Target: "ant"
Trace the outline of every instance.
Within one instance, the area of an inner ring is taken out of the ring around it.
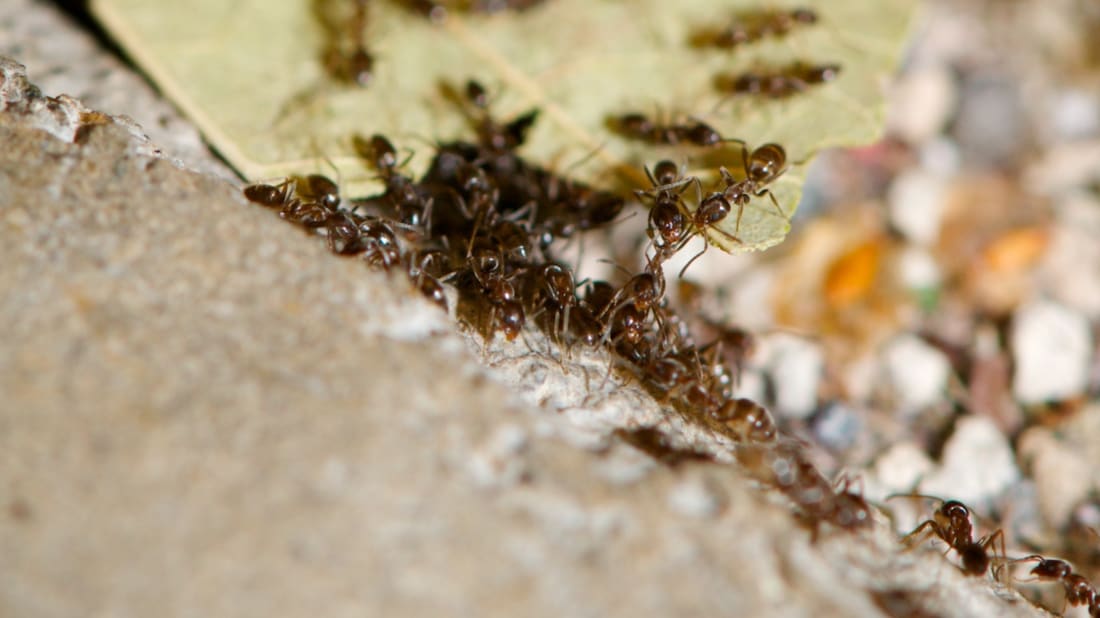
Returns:
[[[774,143],[767,143],[749,152],[745,143],[740,140],[730,140],[740,142],[744,175],[744,179],[737,181],[724,166],[718,169],[726,186],[721,194],[729,203],[738,207],[738,213],[733,233],[738,233],[744,209],[752,197],[769,196],[780,217],[786,219],[786,215],[767,186],[784,173],[787,168],[787,157],[783,147]]]
[[[1065,592],[1065,604],[1071,606],[1087,606],[1091,617],[1100,617],[1100,595],[1087,578],[1073,571],[1069,563],[1060,559],[1046,558],[1040,555],[1032,555],[1026,557],[1013,560],[1009,563],[1037,561],[1036,566],[1031,569],[1029,574],[1041,581],[1057,581],[1062,584]]]
[[[665,278],[659,262],[648,260],[644,271],[633,276],[614,294],[609,303],[597,317],[606,320],[607,326],[605,339],[611,335],[616,326],[622,326],[629,342],[636,342],[641,336],[648,313],[657,307],[663,298],[665,290]],[[658,311],[653,314],[660,324]]]
[[[318,203],[330,210],[335,210],[341,202],[338,185],[326,176],[319,174],[312,174],[305,176],[291,176],[294,184],[296,195],[305,201]]]
[[[636,190],[635,194],[639,199],[652,198],[654,203],[650,210],[647,231],[655,250],[655,259],[663,262],[680,249],[685,238],[687,220],[683,214],[681,194],[690,183],[699,181],[694,177],[683,177],[675,163],[663,159],[656,164],[652,173],[646,168],[646,174],[653,186],[649,191]]]
[[[442,284],[438,278],[439,268],[431,268],[442,260],[446,264],[446,256],[438,250],[425,250],[421,249],[410,255],[408,261],[407,275],[414,285],[424,296],[447,312],[448,306],[446,295]]]
[[[352,137],[352,144],[357,154],[378,172],[379,176],[384,180],[386,188],[381,198],[388,202],[403,223],[416,227],[423,227],[427,236],[431,236],[431,217],[433,200],[423,194],[417,183],[395,171],[407,161],[398,163],[396,150],[390,141],[383,134],[375,134],[368,140],[358,135]]]
[[[259,183],[246,186],[243,190],[244,197],[254,203],[270,208],[283,208],[294,199],[294,181],[288,177],[281,183],[274,185]]]
[[[644,114],[633,112],[607,118],[607,124],[610,129],[621,136],[655,145],[672,145],[687,144],[706,147],[715,146],[723,142],[723,137],[716,129],[701,121],[693,118],[684,123],[664,123],[651,119]]]
[[[490,314],[490,322],[495,327],[499,327],[505,334],[507,340],[512,341],[521,331],[526,321],[526,316],[522,304],[517,300],[514,287],[503,274],[503,259],[497,250],[485,245],[476,246],[472,245],[467,254],[467,266],[480,286],[485,297],[492,307]]]
[[[808,90],[811,86],[823,84],[836,79],[840,72],[841,66],[837,64],[809,65],[799,61],[778,69],[756,72],[750,71],[735,75],[717,75],[713,83],[718,90],[737,95],[760,95],[775,99],[785,98]]]
[[[959,555],[962,565],[962,570],[965,574],[975,576],[985,574],[996,557],[995,548],[999,541],[1002,559],[1006,554],[1003,530],[999,530],[977,540],[973,539],[973,529],[970,519],[970,510],[961,502],[954,500],[943,501],[932,496],[910,495],[918,498],[939,500],[943,503],[934,513],[932,518],[924,521],[902,539],[901,543],[908,547],[912,547],[933,535],[949,545]],[[901,496],[887,496],[888,499]]]
[[[366,87],[373,78],[374,59],[365,46],[363,35],[367,22],[367,12],[368,0],[353,0],[347,3],[351,8],[350,15],[339,14],[343,9],[344,0],[312,0],[312,11],[314,16],[325,31],[327,40],[321,55],[321,63],[328,74],[337,81]]]
[[[567,268],[555,263],[545,263],[533,271],[533,281],[536,287],[534,295],[537,304],[544,308],[548,308],[554,313],[554,323],[553,332],[559,335],[569,331],[570,321],[570,313],[577,304],[575,292],[576,288],[572,274]]]
[[[494,153],[507,153],[515,150],[526,141],[527,135],[538,119],[539,111],[536,107],[503,124],[498,124],[489,113],[490,100],[486,88],[477,80],[468,80],[462,94],[457,93],[450,84],[444,83],[440,85],[445,97],[460,104],[474,128],[481,147]]]
[[[769,37],[782,37],[798,26],[815,24],[818,20],[816,12],[808,8],[796,8],[789,10],[755,10],[739,14],[729,26],[718,30],[710,29],[699,30],[691,36],[691,44],[696,47],[715,47],[729,49]]]
[[[713,416],[730,430],[733,436],[738,442],[769,443],[775,440],[777,432],[775,423],[767,409],[752,400],[743,398],[727,400]]]

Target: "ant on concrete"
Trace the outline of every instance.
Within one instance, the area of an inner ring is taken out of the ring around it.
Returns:
[[[1036,566],[1031,569],[1029,574],[1040,581],[1056,581],[1061,583],[1065,592],[1065,605],[1074,606],[1087,606],[1091,617],[1100,617],[1100,595],[1092,584],[1083,576],[1073,571],[1072,567],[1068,562],[1058,559],[1044,557],[1040,555],[1033,555],[1012,560],[1008,564],[1023,562],[1037,562]]]
[[[889,495],[887,499],[898,497],[910,497],[940,501],[941,505],[935,511],[932,518],[924,521],[902,539],[901,543],[911,548],[934,535],[944,542],[960,556],[961,568],[965,574],[975,576],[985,574],[997,557],[995,550],[999,541],[1001,561],[1005,561],[1006,554],[1003,530],[998,530],[989,535],[975,540],[970,517],[970,510],[961,502],[954,500],[943,500],[937,497],[914,494]]]

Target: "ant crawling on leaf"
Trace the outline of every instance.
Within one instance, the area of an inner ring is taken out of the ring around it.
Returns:
[[[367,24],[367,14],[368,0],[312,0],[312,11],[315,18],[320,24],[325,32],[325,45],[321,54],[321,63],[328,75],[339,82],[361,86],[368,86],[373,77],[374,58],[366,48],[363,34]],[[350,6],[350,14],[343,14],[348,11]]]
[[[697,30],[690,36],[690,43],[697,48],[712,47],[729,49],[770,37],[783,37],[796,27],[815,24],[819,20],[817,13],[809,8],[795,8],[790,10],[758,9],[750,10],[736,15],[732,23],[723,28],[717,29],[706,28]]]
[[[756,95],[776,99],[786,98],[805,91],[811,87],[835,80],[840,73],[841,67],[837,64],[812,65],[801,62],[796,62],[780,68],[749,71],[734,75],[720,74],[714,78],[715,89],[735,95]]]
[[[749,152],[745,143],[740,140],[730,140],[740,142],[741,148],[744,179],[736,180],[724,166],[719,169],[722,179],[726,186],[722,193],[723,197],[739,209],[734,229],[735,235],[739,230],[744,208],[750,201],[752,197],[768,196],[780,217],[786,219],[786,215],[776,200],[768,186],[786,171],[787,167],[786,153],[782,146],[774,143],[767,143]]]
[[[681,123],[655,121],[644,114],[633,112],[607,118],[607,124],[610,129],[621,136],[655,145],[675,145],[686,144],[705,147],[716,146],[724,141],[722,135],[714,128],[698,119],[693,118]]]

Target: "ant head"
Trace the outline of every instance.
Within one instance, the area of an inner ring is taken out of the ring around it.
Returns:
[[[650,180],[657,186],[672,185],[679,177],[680,171],[678,166],[673,162],[669,160],[661,160],[654,167]]]
[[[947,519],[954,521],[961,519],[967,519],[969,516],[969,509],[962,503],[954,500],[950,500],[943,503],[939,510]]]
[[[1033,556],[1039,559],[1038,563],[1029,573],[1039,578],[1062,579],[1069,575],[1072,571],[1071,567],[1067,562],[1056,559],[1047,559],[1040,556]]]

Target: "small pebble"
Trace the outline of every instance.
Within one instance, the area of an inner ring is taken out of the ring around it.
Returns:
[[[1091,473],[1088,462],[1083,455],[1070,445],[1060,440],[1047,428],[1034,427],[1025,431],[1019,438],[1018,449],[1021,458],[1029,468],[1037,489],[1040,510],[1047,524],[1058,529],[1067,523],[1074,510],[1088,495],[1092,488],[1095,475]]]
[[[990,419],[969,415],[958,419],[954,432],[945,444],[941,466],[926,476],[920,486],[921,493],[957,499],[974,508],[980,508],[1019,479],[1020,473],[1016,465],[1014,452],[1006,437]]]
[[[898,256],[896,271],[901,283],[910,290],[917,293],[932,292],[939,288],[942,281],[942,273],[939,265],[929,251],[924,248],[910,245],[903,249]]]
[[[887,127],[890,132],[913,144],[919,144],[940,133],[955,109],[957,100],[957,89],[954,77],[945,65],[931,64],[911,69],[899,78],[890,91],[888,109]]]
[[[948,358],[939,350],[913,335],[907,334],[898,337],[888,344],[883,354],[886,377],[892,387],[897,407],[897,413],[903,416],[911,416],[943,400],[951,368]]]
[[[805,419],[817,409],[818,391],[824,368],[824,355],[819,345],[806,339],[783,333],[779,333],[762,339],[760,356],[775,387],[776,398],[775,409],[778,414],[795,419]]]
[[[1027,146],[1029,138],[1026,127],[1030,126],[1018,85],[1003,78],[983,74],[964,83],[958,111],[953,123],[953,134],[966,161],[975,166],[1001,166],[1010,164],[1019,158]]]
[[[864,430],[863,416],[849,405],[837,401],[826,404],[814,418],[813,429],[815,436],[822,445],[834,451],[844,451],[852,446]]]
[[[1061,141],[1070,141],[1097,134],[1100,130],[1100,102],[1094,93],[1078,90],[1064,90],[1056,93],[1049,102],[1049,112],[1045,117],[1050,120],[1052,133],[1051,137]]]
[[[1057,207],[1058,213],[1049,247],[1040,268],[1039,277],[1052,297],[1072,309],[1081,311],[1092,320],[1100,319],[1100,243],[1095,242],[1100,235],[1100,199],[1085,192],[1076,192],[1060,199]]]
[[[946,184],[942,176],[929,171],[916,168],[900,173],[890,186],[887,197],[890,221],[894,228],[912,242],[924,245],[934,242],[938,237],[946,199]]]
[[[870,471],[865,477],[865,487],[864,494],[867,499],[882,503],[887,496],[894,494],[905,494],[914,490],[922,478],[935,468],[935,465],[922,448],[911,442],[900,442],[893,445],[876,459]]]
[[[1087,385],[1090,359],[1093,347],[1089,324],[1085,317],[1059,304],[1044,300],[1030,303],[1019,308],[1013,322],[1011,338],[1015,367],[1012,392],[1021,403],[1030,404],[1064,400],[1082,393]]]
[[[937,136],[922,144],[918,152],[921,167],[942,177],[949,177],[958,173],[961,162],[961,156],[958,148],[954,141],[944,136]]]

